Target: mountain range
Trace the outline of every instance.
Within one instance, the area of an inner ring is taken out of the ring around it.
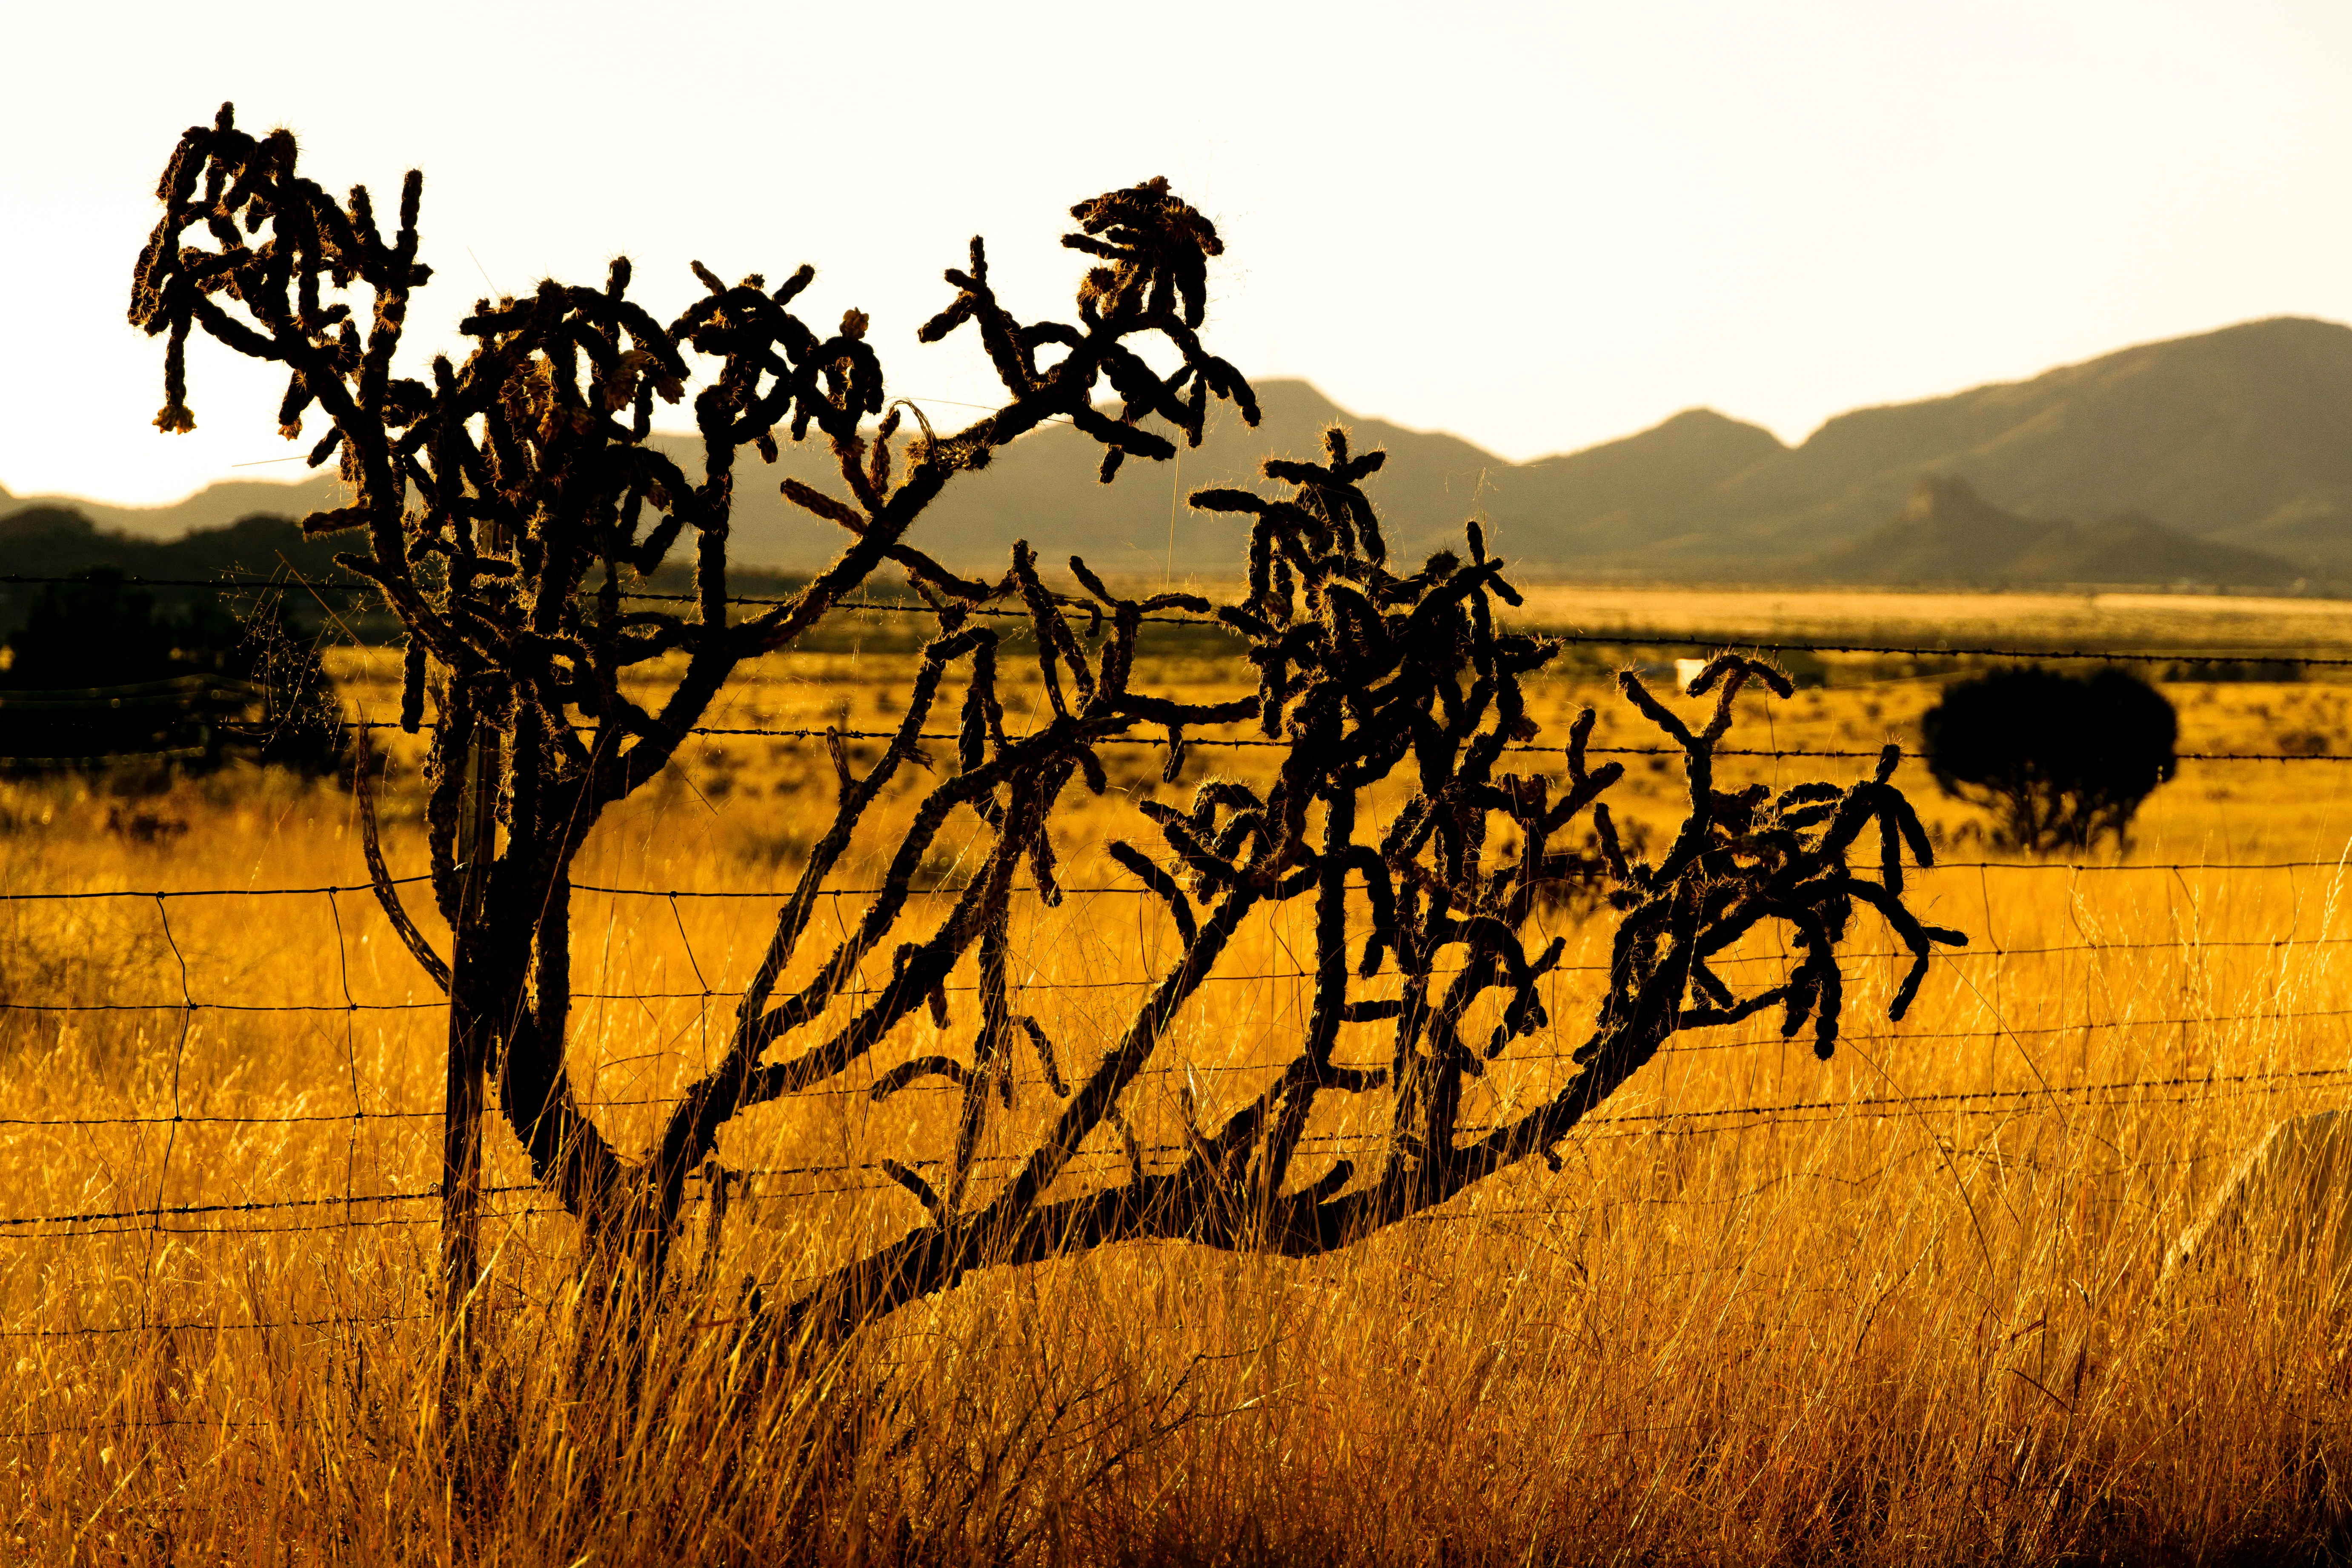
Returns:
[[[1465,517],[1484,518],[1495,549],[1533,574],[1571,577],[2004,584],[2188,582],[2252,586],[2352,580],[2352,326],[2281,317],[2125,350],[2022,381],[1837,416],[1797,445],[1709,409],[1688,410],[1637,435],[1565,455],[1514,465],[1454,436],[1413,431],[1342,410],[1304,381],[1269,379],[1255,384],[1265,417],[1255,430],[1221,407],[1201,446],[1170,465],[1129,462],[1111,487],[1095,482],[1097,447],[1075,428],[1050,426],[1003,450],[986,473],[958,477],[919,525],[915,542],[953,564],[979,570],[1002,562],[1013,539],[1025,537],[1049,560],[1082,552],[1097,569],[1130,577],[1234,574],[1245,543],[1240,521],[1182,508],[1181,495],[1210,485],[1263,485],[1256,468],[1266,456],[1318,457],[1325,426],[1348,426],[1355,448],[1386,447],[1388,465],[1367,485],[1400,555],[1457,542]],[[787,474],[839,492],[829,455],[813,444],[787,448],[772,472],[748,452],[739,460],[735,531],[740,559],[791,570],[819,565],[838,549],[839,531],[785,503],[774,483]],[[58,498],[0,499],[0,515],[36,503],[77,510],[103,531],[161,540],[262,512],[294,515],[333,501],[334,481],[216,484],[172,508],[128,509]],[[664,437],[683,456],[693,438]]]
[[[1811,558],[1798,574],[1816,581],[1892,584],[1949,584],[1984,587],[2061,584],[2193,584],[2285,589],[2306,578],[2291,562],[2267,552],[2194,537],[2138,514],[2124,514],[2088,523],[2025,518],[1992,506],[1964,479],[1945,475],[1925,476],[1898,516],[1850,544]]]

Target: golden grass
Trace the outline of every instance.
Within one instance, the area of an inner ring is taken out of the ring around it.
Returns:
[[[2352,600],[2189,594],[1907,591],[1766,586],[1742,589],[1622,588],[1538,584],[1527,589],[1527,616],[1544,625],[1593,631],[1692,632],[1822,637],[1937,646],[1939,639],[1957,644],[2132,647],[2167,651],[2178,647],[2276,648],[2303,652],[2352,646]]]
[[[2352,769],[2326,763],[2192,763],[2149,804],[2123,868],[1940,869],[1919,879],[1922,915],[1971,933],[1898,1026],[1883,1020],[1898,960],[1855,962],[1846,1040],[1828,1065],[1759,1022],[1686,1036],[1563,1149],[1564,1171],[1522,1170],[1339,1256],[1306,1265],[1170,1245],[1112,1249],[1028,1272],[992,1271],[897,1315],[835,1362],[755,1385],[729,1352],[747,1276],[781,1289],[916,1222],[916,1205],[866,1164],[945,1147],[944,1097],[913,1090],[877,1107],[850,1083],[743,1118],[721,1153],[756,1174],[715,1236],[689,1212],[700,1292],[662,1322],[637,1398],[582,1359],[569,1222],[526,1189],[494,1196],[489,1326],[469,1425],[472,1484],[457,1490],[433,1427],[432,1202],[384,1202],[436,1180],[443,1015],[367,894],[0,903],[0,1218],[309,1199],[311,1206],[0,1228],[0,1323],[16,1367],[0,1413],[9,1547],[25,1562],[965,1562],[2207,1561],[2340,1550],[2352,1363],[2312,1283],[2285,1273],[2152,1289],[2162,1249],[2236,1157],[2278,1117],[2339,1102],[2351,1074],[2342,855],[2352,828]],[[350,800],[341,791],[243,774],[136,799],[63,780],[0,785],[0,891],[314,886],[362,880]],[[575,1071],[621,1144],[642,1147],[662,1099],[708,1059],[773,913],[773,900],[583,892],[575,923]],[[819,746],[714,738],[600,829],[576,875],[594,886],[730,894],[786,885],[830,788]],[[1252,927],[1130,1108],[1148,1144],[1175,1138],[1174,1092],[1188,1066],[1212,1114],[1250,1091],[1304,1019],[1298,924]],[[1022,1003],[1079,1060],[1121,1025],[1166,930],[1142,900],[1107,890],[1025,916]],[[2345,686],[2180,686],[2185,750],[2352,749]],[[903,659],[844,654],[776,658],[714,724],[885,723],[904,694]],[[1867,750],[1909,734],[1934,683],[1885,679],[1748,706],[1735,744]],[[1554,1084],[1598,991],[1589,969],[1557,976],[1550,1033],[1498,1065],[1464,1116],[1478,1122]],[[1157,786],[1157,752],[1114,752],[1113,794],[1072,816],[1071,887],[1121,885],[1092,847],[1139,826],[1128,796]],[[1607,714],[1597,745],[1650,740],[1592,677],[1569,674],[1538,692],[1547,738],[1580,700]],[[1907,764],[1902,775],[1950,860],[1985,860],[1979,820]],[[386,804],[394,870],[421,865],[415,777],[395,768]],[[1664,826],[1680,779],[1638,757],[1614,800]],[[1730,777],[1853,777],[1864,761],[1753,758]],[[1033,1066],[992,1152],[1008,1153],[1052,1102]],[[1316,1160],[1371,1135],[1370,1101],[1318,1123]],[[1605,955],[1608,922],[1559,910],[1572,967]],[[353,702],[385,716],[383,673],[354,655],[342,668]],[[522,1162],[503,1131],[488,1152],[491,1182],[522,1189]],[[878,1065],[958,1044],[919,1021]],[[1234,671],[1202,661],[1138,684],[1230,682]],[[1712,605],[1682,603],[1679,621],[1739,630]],[[1895,944],[1865,916],[1852,949],[1886,955]],[[1250,772],[1253,755],[1200,752],[1192,766]],[[1752,980],[1776,958],[1760,943],[1731,967]],[[1074,1184],[1120,1158],[1090,1145]]]

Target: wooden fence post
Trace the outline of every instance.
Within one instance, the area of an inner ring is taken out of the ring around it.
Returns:
[[[480,1277],[479,1221],[481,1154],[490,1020],[478,1015],[472,1005],[472,959],[496,844],[501,750],[498,736],[478,720],[466,761],[466,794],[457,822],[456,852],[462,875],[457,927],[452,935],[450,1003],[445,1099],[440,1253],[445,1413],[453,1415],[473,1357],[473,1300]],[[480,546],[494,552],[502,545],[502,530],[486,526]]]

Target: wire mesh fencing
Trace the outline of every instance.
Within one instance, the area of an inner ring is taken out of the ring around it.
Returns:
[[[1839,1093],[1736,1093],[1727,1081],[1670,1081],[1585,1119],[1580,1143],[1717,1140],[1775,1131],[1812,1135],[1886,1122],[1934,1123],[1940,1148],[1977,1123],[2187,1107],[2284,1107],[2334,1093],[2352,1071],[2346,1032],[2352,994],[2327,988],[2328,958],[2352,936],[2330,922],[2345,859],[2312,858],[1944,859],[1930,877],[1980,903],[1974,946],[1937,958],[1950,994],[1974,1016],[1850,1031],[1840,1037],[1868,1063]],[[372,932],[373,884],[356,880],[297,886],[0,887],[0,906],[103,906],[115,920],[149,921],[163,988],[121,994],[118,979],[72,995],[0,992],[0,1016],[58,1024],[121,1024],[141,1030],[155,1063],[117,1110],[8,1105],[0,1140],[58,1139],[44,1180],[0,1214],[0,1276],[25,1274],[34,1253],[116,1237],[145,1247],[148,1278],[162,1247],[402,1233],[428,1247],[441,1187],[418,1179],[443,1115],[430,1078],[362,1070],[360,1027],[445,1030],[446,999],[354,974],[352,952]],[[2182,929],[2158,938],[2077,927],[2071,939],[2000,942],[1994,883],[2160,879],[2215,906],[2270,877],[2293,919],[2276,935]],[[790,889],[580,880],[572,889],[673,929],[692,985],[584,983],[570,991],[574,1004],[643,1010],[648,1026],[671,1031],[658,1049],[604,1063],[614,1070],[689,1054],[678,1041],[736,1002],[726,962],[700,955],[681,909],[778,902]],[[188,1079],[195,1029],[275,1023],[343,1034],[342,1071],[285,1105],[228,1107]],[[428,1306],[329,1301],[306,1313],[194,1320],[161,1315],[142,1288],[135,1317],[0,1322],[0,1340],[54,1341],[163,1334],[389,1331],[432,1321]],[[855,1152],[744,1162],[719,1174],[748,1200],[896,1201],[892,1163],[921,1172],[942,1162]],[[293,955],[287,968],[317,983],[311,996],[260,998],[271,986],[189,948],[184,910],[198,903],[233,907],[235,921],[292,931],[297,908],[333,945]],[[1614,1203],[1728,1203],[1683,1191],[1633,1199],[1564,1179],[1544,1191],[1466,1198],[1413,1219],[1417,1226],[1521,1225],[1584,1217]],[[1748,640],[1745,647],[1821,652],[2177,662],[2182,652],[1926,647]],[[1906,1089],[1906,1050],[1980,1047],[2013,1057],[1977,1086]],[[1664,1048],[1664,1064],[1751,1058],[1786,1047],[1780,1036],[1734,1026],[1694,1031]],[[1149,1097],[1277,1070],[1240,1050],[1167,1064]],[[1061,1178],[1077,1186],[1133,1162],[1185,1157],[1183,1140],[1159,1135],[1084,1152]],[[1150,975],[1031,972],[1015,985],[1041,998],[1140,994]],[[562,1205],[530,1181],[504,1180],[486,1187],[491,1220],[562,1224]],[[754,725],[697,727],[695,734],[803,742],[890,738],[894,731]],[[308,1139],[302,1158],[247,1171],[218,1156],[223,1139]],[[1213,984],[1268,994],[1313,983],[1306,965],[1272,963],[1218,974]],[[2101,983],[2102,967],[2146,961],[2165,964],[2176,1002]],[[2183,762],[2335,765],[2352,757],[2301,751],[2181,752]],[[1876,750],[1769,745],[1719,752],[1755,761],[1874,759]],[[1379,1145],[1384,1131],[1369,1124],[1311,1131],[1301,1146],[1327,1152]],[[74,1140],[131,1138],[77,1184],[60,1171]],[[1070,880],[1059,891],[1084,901],[1154,898],[1134,880]],[[1553,1070],[1572,1060],[1576,1040],[1556,1034],[1542,1048],[1513,1053],[1514,1070]],[[624,1092],[589,1098],[596,1116],[660,1110],[664,1095]],[[1610,965],[1600,954],[1559,964],[1549,983],[1569,991]],[[0,1432],[16,1441],[123,1426],[96,1422]],[[805,1100],[867,1100],[872,1082],[819,1085]],[[856,879],[824,890],[836,906],[882,891]],[[1189,746],[1266,749],[1279,741],[1199,736]],[[1733,640],[1608,634],[1609,646]],[[63,1185],[89,1194],[69,1205],[22,1202]],[[915,1098],[954,1093],[952,1082],[928,1079],[903,1089]],[[1660,747],[1593,747],[1594,754],[1678,755]],[[2148,1071],[2088,1070],[2137,1052]],[[951,897],[962,885],[947,874],[920,893]],[[1889,945],[1849,956],[1895,962],[1907,955]],[[1762,952],[1727,956],[1726,964],[1786,962]],[[2287,661],[2316,668],[2352,662],[2316,656]],[[408,1179],[363,1180],[362,1163]],[[1496,1123],[1472,1119],[1457,1131],[1476,1137]],[[989,1152],[978,1163],[1002,1168],[1017,1156]],[[873,995],[880,984],[861,983],[840,996]]]

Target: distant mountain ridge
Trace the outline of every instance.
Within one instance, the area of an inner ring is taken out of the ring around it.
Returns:
[[[1901,515],[1851,544],[1794,563],[1782,574],[1794,580],[1897,584],[1940,583],[1991,587],[2042,584],[2162,584],[2177,582],[2285,589],[2304,575],[2293,563],[2266,552],[2200,540],[2137,514],[2123,514],[2086,524],[2063,520],[2030,520],[1991,506],[1962,478],[1932,475],[1922,479]]]
[[[1748,579],[1812,575],[1870,582],[2201,582],[2270,585],[2305,578],[2352,581],[2352,326],[2280,317],[2121,351],[2025,380],[1835,416],[1798,446],[1709,409],[1688,410],[1633,437],[1516,465],[1451,435],[1418,432],[1348,413],[1304,382],[1271,379],[1255,384],[1265,417],[1255,431],[1221,407],[1202,445],[1171,464],[1129,463],[1114,486],[1097,486],[1092,440],[1062,425],[1043,429],[1001,451],[986,474],[952,481],[919,525],[913,541],[957,566],[1000,565],[1013,538],[1026,538],[1050,561],[1082,552],[1097,569],[1129,578],[1234,574],[1245,536],[1234,519],[1191,513],[1181,496],[1203,486],[1256,485],[1265,457],[1317,458],[1325,425],[1349,426],[1356,447],[1385,447],[1389,463],[1369,486],[1393,548],[1405,556],[1458,540],[1463,518],[1481,515],[1498,551],[1530,572],[1570,576]],[[743,560],[804,571],[838,552],[839,531],[792,508],[775,489],[785,474],[839,491],[829,453],[803,444],[769,470],[748,452],[738,461],[735,535]],[[338,485],[323,476],[292,485],[217,484],[173,508],[128,509],[41,498],[79,510],[102,528],[164,538],[263,510],[294,514],[335,502]],[[1965,484],[1977,511],[1953,494],[1920,511],[1912,502],[1927,476]],[[692,437],[663,437],[665,446],[685,454]]]
[[[1860,535],[1895,513],[1923,473],[1961,477],[1997,506],[2028,517],[2141,515],[2200,539],[2271,552],[2317,575],[2352,576],[2352,327],[2284,317],[2122,351],[2033,378],[1912,404],[1856,411],[1831,420],[1801,445],[1736,476],[1680,518],[1681,542],[1717,559],[1737,562],[1794,548],[1811,553]]]
[[[13,521],[34,510],[77,513],[100,531],[152,541],[172,541],[196,531],[225,528],[249,517],[299,518],[308,512],[342,504],[341,482],[331,472],[291,481],[228,480],[212,483],[179,502],[152,507],[126,506],[60,495],[13,496],[0,486],[0,521]]]

